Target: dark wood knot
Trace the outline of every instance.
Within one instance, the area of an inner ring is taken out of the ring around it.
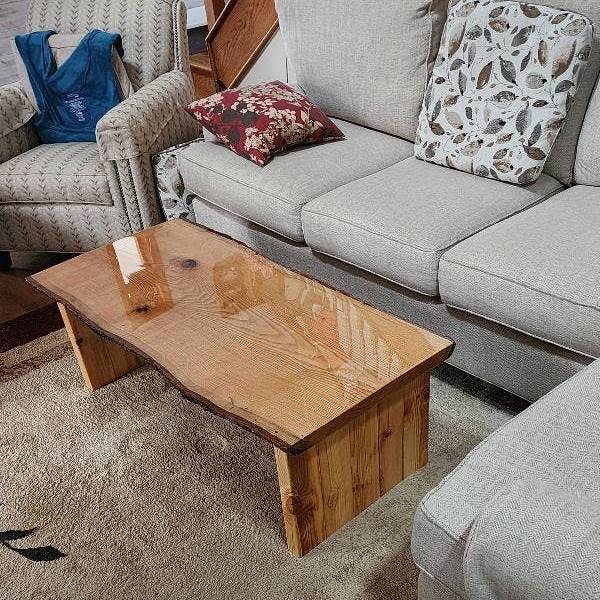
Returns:
[[[184,269],[193,269],[197,267],[197,261],[194,259],[186,259],[182,260],[181,264]]]

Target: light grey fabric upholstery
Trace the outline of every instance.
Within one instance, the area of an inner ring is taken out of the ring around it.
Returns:
[[[418,160],[412,157],[371,176],[342,187],[305,205],[302,218],[306,242],[313,249],[344,261],[423,294],[438,296],[438,266],[441,255],[450,247],[469,236],[533,204],[561,187],[557,181],[545,174],[532,186],[522,187],[482,178]]]
[[[157,223],[162,219],[150,162],[150,155],[163,149],[198,137],[199,127],[181,108],[193,99],[187,42],[185,5],[179,0],[32,0],[29,7],[28,29],[53,29],[60,33],[80,33],[93,27],[121,32],[125,54],[124,61],[130,78],[137,90],[131,97],[105,115],[98,125],[99,144],[70,144],[41,146],[30,121],[18,127],[19,117],[12,108],[12,126],[0,108],[0,126],[3,131],[14,125],[14,130],[0,138],[0,250],[14,250],[78,252],[87,250]],[[15,93],[1,88],[0,99]]]
[[[418,600],[461,600],[459,596],[440,582],[427,574],[423,572],[420,572],[418,582]]]
[[[412,154],[413,146],[404,140],[346,122],[334,120],[347,138],[343,140],[299,147],[276,157],[262,168],[238,156],[221,144],[213,142],[201,142],[192,145],[182,153],[179,159],[180,170],[186,187],[210,202],[293,240],[301,242],[304,238],[300,213],[305,203],[342,185],[381,170]]]
[[[585,119],[579,140],[576,159],[575,170],[575,179],[578,184],[594,186],[600,186],[600,80],[599,80],[589,106]]]
[[[512,330],[460,311],[449,309],[437,299],[430,299],[336,260],[313,252],[306,246],[294,243],[200,199],[194,201],[194,211],[197,221],[244,243],[258,252],[287,267],[307,274],[389,313],[453,339],[457,343],[449,363],[480,378],[530,400],[536,400],[590,363],[590,359],[518,333]]]
[[[595,358],[600,357],[600,253],[600,194],[597,188],[576,186],[525,212],[486,230],[451,249],[442,258],[440,265],[440,290],[442,298],[447,304],[503,324],[536,337]]]
[[[112,205],[112,200],[104,165],[100,159],[97,145],[93,143],[66,143],[58,144],[40,145],[0,165],[0,203],[50,203],[54,202],[84,204],[97,204]]]
[[[27,31],[46,30],[50,29],[63,34],[81,33],[96,28],[117,32],[122,35],[124,54],[123,61],[131,81],[137,90],[172,69],[185,70],[187,66],[182,62],[187,56],[181,56],[181,38],[186,36],[185,29],[181,29],[182,19],[180,12],[183,8],[177,0],[140,0],[135,2],[128,0],[30,0],[27,24]]]
[[[311,99],[328,114],[400,136],[413,143],[422,99],[430,71],[436,56],[445,19],[447,0],[386,0],[374,3],[368,0],[302,0],[277,0],[278,17],[288,57],[293,65],[299,84]]]
[[[461,597],[465,597],[463,561],[467,538],[474,521],[485,507],[498,492],[521,480],[536,480],[559,484],[563,489],[598,498],[600,491],[600,427],[600,360],[557,388],[495,432],[467,456],[461,464],[433,490],[427,494],[417,509],[413,531],[412,550],[415,561],[422,570],[435,577]]]
[[[558,486],[533,480],[519,482],[502,490],[486,504],[477,517],[471,529],[464,558],[465,587],[467,600],[563,600],[567,599],[588,600],[600,600],[600,501],[597,496],[586,498],[580,495],[577,489],[565,490]],[[596,464],[600,466],[600,460],[595,456]]]

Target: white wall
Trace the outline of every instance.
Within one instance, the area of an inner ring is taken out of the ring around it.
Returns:
[[[248,72],[239,86],[252,85],[262,82],[277,80],[288,82],[288,69],[283,41],[280,31],[277,30],[255,63]]]
[[[204,0],[183,0],[188,9],[187,22],[188,29],[195,27],[205,26],[207,23],[206,13],[204,5]]]

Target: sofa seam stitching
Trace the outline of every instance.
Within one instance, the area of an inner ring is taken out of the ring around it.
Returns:
[[[334,221],[339,221],[360,230],[365,231],[374,235],[401,245],[418,250],[423,253],[434,254],[442,252],[444,250],[428,249],[420,247],[392,237],[386,234],[376,232],[371,229],[336,216],[328,215],[308,207],[303,209],[303,213],[313,214]]]
[[[190,162],[195,165],[221,176],[242,186],[278,200],[293,208],[299,208],[301,212],[305,205],[328,194],[341,188],[354,183],[383,171],[401,162],[406,159],[397,160],[394,157],[394,161],[382,167],[378,167],[374,170],[348,182],[337,185],[303,201],[298,202],[294,204],[284,198],[239,180],[214,169],[188,156],[182,156],[182,159]]]
[[[376,232],[371,229],[339,217],[326,214],[308,207],[303,207],[303,212],[311,213],[332,220],[336,220],[359,229],[361,229],[372,234],[407,247],[412,248],[421,252],[431,254],[439,254],[441,256],[450,249],[483,231],[518,214],[527,210],[549,198],[556,190],[552,191],[520,209],[516,209],[505,217],[498,220],[490,221],[484,224],[476,231],[457,241],[452,242],[439,248],[427,249],[392,237],[386,234]]]
[[[415,562],[415,563],[419,570],[432,580],[433,580],[437,583],[444,588],[444,590],[449,592],[458,599],[461,596],[455,590],[436,576],[431,573],[419,563]]]
[[[307,245],[312,251],[329,257],[348,265],[352,266],[400,287],[425,297],[430,301],[440,298],[439,293],[433,294],[427,293],[403,283],[397,281],[371,270],[366,267],[358,265],[350,261],[343,259],[321,250],[319,250],[310,245],[307,240]],[[438,305],[444,303],[439,301]]]
[[[541,289],[528,284],[516,280],[509,277],[496,274],[479,267],[467,264],[455,259],[451,259],[445,257],[441,259],[448,263],[453,264],[485,274],[491,277],[511,283],[515,285],[520,286],[535,292],[546,295],[557,300],[560,300],[578,307],[587,308],[596,312],[600,312],[600,307],[583,303],[545,291]]]
[[[264,228],[270,232],[283,237],[295,243],[301,243],[305,242],[304,233],[305,232],[301,231],[302,239],[295,239],[286,234],[284,234],[279,231],[276,232],[274,228],[263,223],[240,214],[234,210],[224,207],[220,203],[206,197],[197,193],[192,191],[197,198],[210,204],[239,218]],[[293,206],[289,205],[293,208]]]
[[[561,343],[534,334],[523,329],[509,324],[496,318],[484,315],[478,312],[470,310],[449,302],[443,302],[448,307],[463,312],[496,324],[534,339],[559,348],[582,357],[595,361],[599,358],[578,350],[576,350]]]
[[[281,197],[239,180],[224,173],[210,167],[187,156],[182,156],[182,160],[186,160],[197,166],[205,169],[213,173],[247,188],[265,195],[280,201],[289,206],[294,207],[292,203]],[[313,199],[309,199],[308,202]]]

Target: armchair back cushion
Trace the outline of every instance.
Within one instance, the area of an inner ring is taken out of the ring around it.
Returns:
[[[446,15],[447,0],[383,0],[376,2],[369,0],[276,0],[280,26],[289,59],[296,73],[297,81],[309,98],[327,114],[414,141],[423,94],[437,53]]]
[[[27,26],[28,31],[53,30],[62,34],[76,34],[96,28],[121,34],[124,51],[124,63],[130,80],[136,90],[152,81],[161,75],[176,68],[181,69],[187,66],[187,50],[185,42],[185,15],[184,8],[179,0],[140,0],[136,2],[126,2],[122,0],[31,0],[28,13]]]

